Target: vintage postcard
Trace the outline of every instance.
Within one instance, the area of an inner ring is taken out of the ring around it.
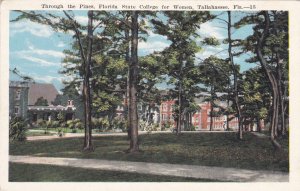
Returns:
[[[5,0],[1,2],[0,96],[1,145],[1,173],[0,190],[36,189],[51,190],[71,189],[76,190],[97,189],[106,190],[135,189],[152,190],[156,189],[189,190],[209,189],[258,190],[299,190],[300,166],[299,149],[298,106],[299,95],[297,85],[298,80],[300,41],[299,13],[300,5],[299,1],[153,1],[68,1],[46,0],[38,1]]]

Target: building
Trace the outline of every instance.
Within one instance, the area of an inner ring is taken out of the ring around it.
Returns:
[[[204,97],[200,98],[195,99],[195,100],[199,107],[198,111],[192,114],[192,118],[191,121],[196,130],[210,130],[211,119],[210,117],[211,107],[210,102],[205,101]],[[160,110],[160,119],[161,117],[160,125],[162,126],[166,124],[171,124],[172,128],[176,126],[176,122],[174,118],[174,114],[173,109],[175,102],[175,100],[169,100],[161,103]],[[218,130],[222,131],[227,129],[229,124],[229,128],[233,130],[237,130],[238,128],[238,118],[234,117],[230,120],[228,124],[227,123],[227,116],[225,115],[221,115],[216,117],[212,117],[212,130]],[[227,103],[225,102],[219,101],[215,103],[222,107],[227,107]],[[219,110],[215,107],[215,111]],[[233,116],[229,116],[230,118]],[[184,118],[184,120],[188,120],[186,119]]]
[[[65,120],[70,120],[75,118],[75,114],[76,108],[73,103],[73,100],[67,100],[64,105],[51,105],[59,94],[55,87],[51,84],[37,83],[33,83],[18,81],[10,81],[9,88],[9,113],[10,117],[14,116],[18,116],[20,117],[29,119],[29,122],[34,123],[39,120],[55,120],[58,118],[58,114],[62,112],[65,117]],[[48,101],[48,105],[36,105],[37,100],[42,97]]]
[[[37,100],[42,97],[47,100],[49,105],[52,104],[59,93],[56,89],[53,84],[45,83],[31,83],[29,84],[28,99],[28,105],[30,106],[34,106]]]
[[[10,81],[9,86],[9,114],[10,118],[14,116],[22,117],[23,118],[27,118],[28,112],[27,105],[28,107],[28,98],[29,84],[25,82],[14,81]]]
[[[53,120],[57,120],[58,118],[59,113],[63,113],[65,121],[75,119],[75,112],[76,108],[73,104],[73,102],[72,100],[68,100],[68,102],[66,106],[59,105],[55,106],[54,105],[44,106],[28,106],[28,115],[31,122],[34,123],[38,121],[39,119],[41,120],[45,120],[49,121]]]
[[[175,124],[173,113],[173,107],[175,103],[175,100],[170,100],[166,101],[163,101],[160,106],[160,126],[162,126],[168,123],[174,126]]]
[[[147,120],[152,123],[159,124],[160,118],[160,112],[159,106],[153,103],[149,105],[150,104],[146,104],[138,103],[137,106],[139,120]],[[126,116],[127,110],[127,102],[125,98],[122,104],[123,105],[118,105],[116,109],[116,113],[115,113],[117,118],[123,118]]]

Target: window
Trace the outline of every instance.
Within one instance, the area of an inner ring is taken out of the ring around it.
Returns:
[[[15,94],[16,92],[15,97],[16,100],[20,100],[21,90],[16,90]]]
[[[14,110],[14,114],[18,115],[19,113],[19,107],[15,107]]]

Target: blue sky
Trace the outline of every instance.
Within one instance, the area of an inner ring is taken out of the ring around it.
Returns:
[[[17,68],[20,72],[22,74],[30,76],[37,82],[46,83],[53,83],[59,91],[63,86],[61,81],[69,78],[58,73],[62,68],[61,62],[64,56],[63,50],[69,48],[72,41],[71,34],[66,34],[59,32],[55,32],[49,27],[45,25],[41,25],[27,20],[23,20],[10,23],[10,57],[10,69]],[[147,42],[139,42],[139,55],[141,56],[149,54],[155,51],[163,50],[171,43],[163,36],[157,35],[150,31]],[[221,40],[225,39],[227,35],[227,30],[221,27],[227,26],[219,20],[214,20],[214,21],[202,24],[198,32],[202,38],[210,36],[213,36]],[[211,55],[215,54],[221,51],[223,51],[215,56],[226,58],[228,54],[226,50],[227,46],[225,45],[215,47],[203,47],[203,50],[196,54],[197,58],[204,59]],[[232,33],[234,38],[242,38],[248,36],[252,31],[251,26],[246,26]],[[244,71],[256,65],[243,62],[249,56],[245,55],[235,59],[235,62],[241,64],[241,70]],[[75,18],[78,22],[83,24],[87,23],[86,11],[74,11]],[[233,21],[238,19],[241,15],[237,13],[232,13]],[[11,10],[10,19],[13,19],[19,14]],[[10,76],[10,80],[16,80],[16,76]],[[227,14],[220,15],[220,17],[226,19]],[[56,11],[52,11],[52,13],[61,14],[61,12]],[[219,14],[218,12],[214,12],[215,14]]]

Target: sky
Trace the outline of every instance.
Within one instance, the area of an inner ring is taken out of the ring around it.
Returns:
[[[31,77],[37,82],[42,83],[52,83],[58,91],[63,88],[62,80],[68,80],[68,77],[58,73],[62,68],[62,60],[64,57],[63,50],[69,49],[72,42],[72,33],[67,34],[60,32],[55,32],[48,26],[35,23],[28,20],[23,20],[15,22],[10,22],[10,28],[9,39],[10,45],[9,50],[10,50],[9,54],[10,69],[17,68],[20,73]],[[170,41],[164,36],[159,35],[149,31],[149,35],[146,42],[139,42],[139,56],[143,56],[162,50],[170,45]],[[198,32],[202,38],[213,36],[220,40],[224,40],[227,35],[227,30],[223,27],[227,26],[219,20],[216,20],[202,24]],[[228,52],[226,51],[227,45],[216,46],[218,47],[205,46],[201,52],[196,54],[198,61],[205,59],[211,55],[215,55],[221,58],[225,58],[228,57]],[[236,31],[233,31],[233,38],[243,38],[252,33],[252,26],[246,26]],[[235,63],[240,63],[242,72],[256,65],[247,63],[244,60],[251,55],[244,55],[234,59]],[[85,11],[74,11],[75,19],[82,24],[86,24],[88,20],[87,15]],[[232,14],[234,21],[241,17],[242,13],[236,12]],[[10,20],[11,20],[17,17],[19,13],[12,11],[10,13]],[[10,75],[10,80],[18,80],[16,75]],[[55,11],[51,11],[51,13],[61,15],[63,12]],[[164,83],[159,85],[161,89],[166,88],[167,85]],[[226,19],[227,14],[223,14],[219,17]],[[211,12],[214,14],[221,14],[218,12]]]

